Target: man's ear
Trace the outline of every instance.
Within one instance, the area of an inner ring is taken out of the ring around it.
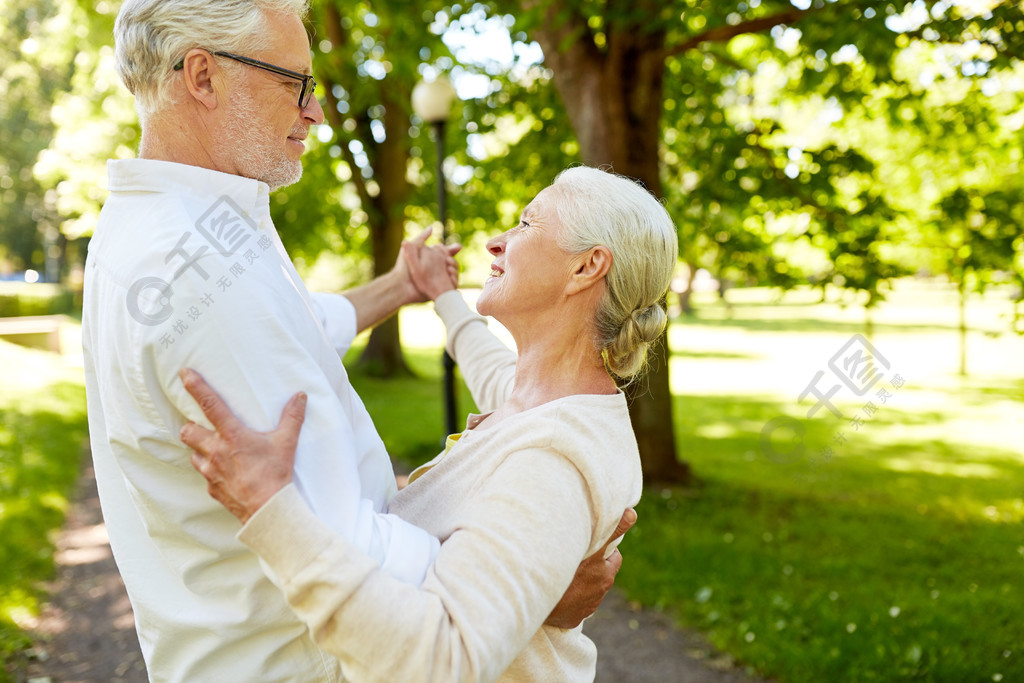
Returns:
[[[212,54],[202,49],[194,48],[188,52],[183,60],[182,70],[186,89],[190,96],[199,104],[209,110],[215,109],[218,105],[218,94],[214,84],[214,76],[219,73],[219,67]]]
[[[598,245],[579,255],[574,265],[574,270],[567,287],[567,293],[571,295],[585,290],[602,281],[611,268],[613,258],[609,249],[602,245]]]

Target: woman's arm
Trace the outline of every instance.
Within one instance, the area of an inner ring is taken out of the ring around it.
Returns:
[[[485,319],[469,309],[453,281],[443,269],[437,266],[439,255],[436,247],[425,247],[421,242],[409,241],[403,243],[401,260],[405,261],[409,278],[422,293],[434,302],[435,310],[445,323],[447,335],[446,349],[459,364],[462,374],[477,406],[482,412],[489,412],[501,406],[510,395],[515,375],[516,355],[489,331]]]
[[[513,388],[517,358],[514,352],[491,332],[484,318],[472,311],[456,289],[440,295],[434,302],[435,311],[445,324],[447,336],[446,348],[459,365],[467,386],[479,410],[483,413],[495,410],[507,401]]]
[[[569,463],[548,452],[518,453],[494,472],[484,490],[477,491],[462,512],[458,530],[445,541],[421,588],[412,588],[390,578],[356,548],[318,522],[291,487],[285,488],[250,519],[238,537],[265,560],[295,613],[309,626],[319,646],[339,659],[347,677],[357,681],[476,681],[497,679],[535,635],[569,583],[590,542],[590,512],[582,479]]]

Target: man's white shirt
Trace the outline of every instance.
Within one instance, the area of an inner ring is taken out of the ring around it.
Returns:
[[[269,216],[269,187],[253,180],[182,164],[135,159],[108,162],[110,195],[88,249],[83,320],[83,337],[91,443],[102,507],[113,551],[130,597],[152,681],[315,681],[341,678],[336,660],[321,653],[251,552],[235,539],[240,523],[207,494],[206,480],[190,466],[190,452],[178,439],[179,428],[188,420],[210,426],[176,375],[183,366],[198,370],[249,427],[264,431],[275,427],[285,402],[299,390],[310,398],[296,456],[294,483],[316,515],[397,578],[419,585],[440,546],[436,538],[384,511],[396,487],[389,458],[367,412],[352,387],[339,358],[356,335],[355,311],[340,295],[310,294],[291,264]]]

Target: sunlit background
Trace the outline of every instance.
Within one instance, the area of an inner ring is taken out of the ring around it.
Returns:
[[[656,438],[689,476],[652,476],[618,584],[629,597],[702,633],[736,665],[781,681],[865,680],[1024,681],[1024,623],[1018,615],[1024,566],[1024,195],[1024,3],[986,0],[779,0],[627,2],[588,0],[425,2],[315,0],[308,20],[314,68],[327,119],[308,140],[304,180],[271,196],[275,222],[309,288],[338,292],[392,268],[397,240],[438,222],[439,180],[448,204],[446,228],[466,246],[460,260],[468,300],[490,270],[485,240],[514,224],[523,205],[564,167],[585,161],[637,177],[663,200],[679,229],[679,266],[668,298],[667,363],[658,362],[638,403],[654,403],[661,382],[672,392]],[[86,435],[79,332],[83,261],[106,191],[106,159],[134,157],[140,136],[133,104],[114,71],[112,27],[120,3],[71,0],[0,0],[0,586],[0,650],[9,676],[20,665],[45,596],[38,583],[52,572],[52,538],[64,517]],[[360,340],[345,361],[395,460],[407,467],[431,456],[441,435],[440,354],[444,330],[428,306],[415,306]],[[862,396],[842,386],[818,411],[808,387],[840,385],[829,361],[850,341],[871,344],[880,381]],[[438,178],[436,130],[413,113],[410,101],[416,83],[448,77],[458,95],[441,139],[443,176]],[[464,388],[459,395],[460,420],[473,406]],[[792,427],[767,436],[774,419]]]

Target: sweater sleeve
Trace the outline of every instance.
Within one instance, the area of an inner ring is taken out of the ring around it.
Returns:
[[[591,513],[584,479],[568,460],[549,450],[520,450],[502,464],[469,499],[459,515],[463,521],[446,541],[422,585],[418,588],[392,579],[359,550],[321,524],[291,488],[282,491],[255,514],[239,534],[239,539],[261,555],[270,567],[293,609],[311,630],[319,646],[340,659],[345,675],[353,681],[492,681],[504,671],[538,631],[571,580],[591,541]]]
[[[485,319],[470,310],[458,290],[451,290],[438,297],[434,304],[435,310],[445,324],[447,332],[446,348],[460,366],[463,376],[477,406],[481,412],[490,412],[504,404],[511,393],[515,377],[516,355],[489,330]]]

